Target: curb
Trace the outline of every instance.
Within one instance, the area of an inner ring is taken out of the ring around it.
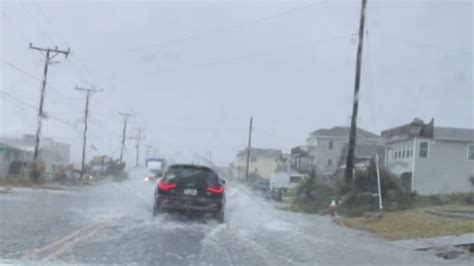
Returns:
[[[451,211],[438,211],[430,209],[425,209],[424,212],[429,214],[434,215],[451,218],[460,219],[474,219],[474,212],[468,212],[470,211],[463,213],[465,212],[455,211],[457,212]]]

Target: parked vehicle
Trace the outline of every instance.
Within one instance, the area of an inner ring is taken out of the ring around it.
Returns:
[[[272,174],[270,182],[270,188],[272,196],[273,199],[278,200],[282,200],[283,196],[287,194],[288,190],[289,190],[297,185],[304,177],[304,175],[299,173],[283,172],[276,172]]]
[[[177,164],[169,167],[162,178],[158,180],[155,190],[153,208],[153,216],[157,216],[161,212],[199,213],[212,216],[220,222],[224,222],[225,190],[224,186],[225,182],[218,174],[211,169],[205,166],[192,165],[186,164]]]
[[[156,183],[157,180],[163,176],[163,172],[165,171],[166,167],[166,160],[161,158],[150,158],[145,161],[147,169],[148,169],[149,173],[145,176],[144,180],[145,182]]]

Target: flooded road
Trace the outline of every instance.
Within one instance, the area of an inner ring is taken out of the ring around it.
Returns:
[[[62,190],[40,189],[15,189],[10,193],[0,193],[0,238],[1,262],[19,263],[32,262],[48,264],[57,263],[162,265],[350,265],[359,264],[368,265],[399,264],[421,265],[453,263],[436,257],[428,252],[417,252],[398,248],[367,233],[348,229],[335,224],[327,217],[294,213],[276,209],[271,203],[255,196],[245,188],[230,182],[227,187],[226,224],[220,224],[213,220],[189,219],[163,214],[156,218],[152,217],[153,184],[143,182],[142,173],[138,171],[131,175],[130,180],[120,183],[104,181],[100,184]],[[455,261],[462,264],[468,261]]]

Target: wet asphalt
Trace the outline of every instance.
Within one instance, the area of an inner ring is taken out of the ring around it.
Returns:
[[[165,214],[152,218],[153,184],[143,182],[143,174],[137,170],[128,181],[118,183],[110,181],[81,187],[66,187],[61,190],[16,188],[7,193],[0,193],[0,262],[20,264],[109,264],[148,265],[410,265],[463,264],[469,265],[472,261],[460,259],[454,261],[441,259],[429,252],[415,251],[395,247],[388,242],[368,233],[349,229],[336,224],[328,217],[290,212],[277,209],[275,205],[255,195],[243,187],[229,182],[227,186],[226,223],[220,224],[215,221],[192,217],[172,216]]]

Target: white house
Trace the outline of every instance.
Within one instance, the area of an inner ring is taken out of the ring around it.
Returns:
[[[427,124],[417,118],[411,123],[383,131],[382,136],[386,144],[385,151],[385,164],[388,169],[395,174],[401,176],[402,180],[412,191],[416,191],[420,194],[440,194],[470,191],[470,184],[468,178],[474,174],[474,129],[462,128],[434,127],[434,120]]]
[[[334,175],[341,164],[341,158],[342,158],[349,141],[350,127],[334,127],[329,129],[320,129],[313,131],[307,139],[308,153],[313,160],[313,164],[317,172],[326,175]],[[359,146],[367,145],[368,146],[380,146],[382,142],[379,136],[373,133],[357,127],[356,133],[357,137],[356,152],[360,149]]]
[[[249,174],[256,176],[258,176],[263,179],[270,180],[272,174],[278,167],[279,163],[282,159],[283,154],[280,150],[274,149],[250,148],[249,169]],[[247,156],[247,149],[238,152],[236,160],[233,166],[237,169],[239,178],[245,176]]]
[[[25,165],[26,167],[21,166],[22,173],[16,173],[19,175],[26,175],[29,170],[27,166],[31,167],[35,142],[35,135],[25,135],[21,138],[15,137],[0,137],[0,178],[5,178],[9,173],[12,168],[12,164],[17,165]],[[49,137],[43,137],[40,144],[39,158],[45,165],[45,177],[51,179],[56,173],[59,170],[70,163],[70,145],[65,143],[58,142]]]

